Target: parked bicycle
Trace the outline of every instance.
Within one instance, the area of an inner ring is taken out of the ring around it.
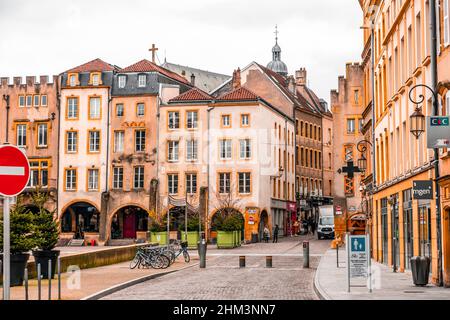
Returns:
[[[160,248],[153,248],[144,246],[146,247],[139,247],[134,258],[130,263],[130,269],[135,269],[136,267],[140,268],[142,267],[146,268],[151,267],[155,269],[164,269],[168,268],[171,264],[169,257],[161,253]]]

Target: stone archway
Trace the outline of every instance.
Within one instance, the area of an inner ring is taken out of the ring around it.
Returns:
[[[61,228],[61,232],[75,233],[75,238],[83,238],[85,232],[99,233],[100,216],[100,212],[94,205],[83,201],[79,202],[75,202],[67,206],[62,213],[60,220]]]
[[[208,239],[211,239],[211,242],[214,243],[214,239],[216,239],[218,229],[220,229],[220,226],[223,222],[224,218],[228,215],[235,214],[239,214],[239,215],[242,219],[242,240],[244,239],[245,219],[243,213],[238,210],[234,208],[224,208],[214,211],[212,214],[209,218],[208,235]]]
[[[266,210],[262,210],[260,215],[258,231],[259,237],[259,241],[262,241],[263,239],[263,232],[265,227],[267,227],[270,231],[269,223],[269,219],[268,214]]]
[[[135,205],[126,205],[116,210],[111,219],[109,227],[111,234],[110,238],[114,240],[119,239],[129,239],[146,238],[146,234],[148,230],[149,226],[149,222],[150,218],[147,210],[139,206]]]

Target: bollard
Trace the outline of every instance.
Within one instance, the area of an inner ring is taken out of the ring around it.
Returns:
[[[51,283],[52,275],[51,277],[52,273],[52,268],[51,261],[49,258],[48,263],[48,300],[51,300]]]
[[[201,241],[201,242],[198,243],[198,250],[200,262],[200,268],[206,268],[206,258],[207,246],[206,241],[203,237]]]
[[[240,256],[239,259],[239,267],[241,268],[245,268],[245,256]]]
[[[304,241],[303,244],[303,268],[309,268],[309,243],[308,241]]]
[[[58,300],[61,300],[61,262],[60,257],[58,257],[57,264],[58,280]]]
[[[339,268],[339,245],[336,241],[336,256],[337,258],[336,257],[337,268]]]
[[[41,267],[40,262],[37,266],[37,273],[38,289],[38,300],[41,300]]]
[[[25,268],[24,276],[25,290],[25,300],[29,300],[28,287],[28,268]]]
[[[272,256],[266,256],[266,267],[268,268],[272,268]]]

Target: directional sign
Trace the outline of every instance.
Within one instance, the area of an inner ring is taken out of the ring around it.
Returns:
[[[351,278],[368,277],[368,260],[369,258],[367,242],[367,236],[363,235],[350,235],[348,238],[348,248],[349,258],[350,276]]]
[[[28,159],[24,153],[17,147],[10,145],[0,146],[0,195],[12,197],[20,194],[25,188],[29,180],[30,171]]]

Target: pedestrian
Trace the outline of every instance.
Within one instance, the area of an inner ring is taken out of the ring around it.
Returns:
[[[278,223],[275,227],[273,234],[273,243],[277,243],[278,241],[278,236],[279,228]]]
[[[269,236],[270,232],[267,226],[265,226],[263,233],[263,235],[265,243],[268,243],[269,239]]]
[[[316,226],[316,224],[314,220],[312,218],[311,220],[311,228],[312,234],[314,237]]]

